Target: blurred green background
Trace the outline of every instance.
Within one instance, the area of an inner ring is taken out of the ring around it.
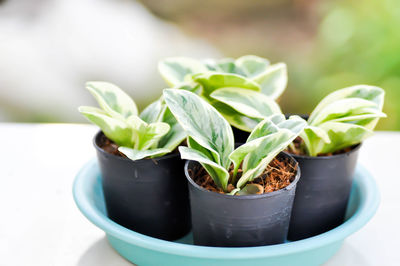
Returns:
[[[103,16],[113,9],[116,18],[125,16],[137,20],[136,26],[129,27],[126,21],[119,22],[109,17],[103,18],[99,14],[99,21],[114,23],[108,33],[122,29],[133,33],[127,40],[136,36],[132,43],[142,45],[135,48],[142,57],[138,60],[134,55],[117,57],[103,58],[99,56],[109,52],[101,50],[83,63],[72,64],[71,68],[77,73],[77,82],[63,89],[78,92],[74,97],[70,97],[71,104],[67,105],[66,111],[58,113],[43,102],[32,111],[25,102],[20,105],[21,99],[9,97],[1,90],[13,90],[13,83],[4,81],[14,81],[22,76],[8,74],[10,64],[1,65],[1,61],[7,53],[1,54],[2,48],[0,43],[0,120],[20,122],[63,121],[83,121],[76,112],[76,106],[90,103],[91,99],[81,84],[90,79],[107,80],[114,82],[129,91],[133,87],[132,94],[141,107],[153,100],[164,86],[156,71],[156,62],[160,57],[181,55],[237,57],[246,54],[253,54],[269,58],[273,63],[281,61],[288,64],[289,86],[280,100],[283,111],[290,113],[309,113],[324,96],[333,90],[357,84],[367,84],[380,86],[386,90],[386,100],[384,110],[389,117],[380,121],[378,130],[400,130],[400,23],[400,0],[338,1],[294,0],[270,0],[266,1],[252,0],[142,0],[138,2],[131,0],[69,1],[68,9],[74,15],[68,18],[73,20],[81,11],[84,23],[79,23],[78,28],[93,20],[84,17],[103,9]],[[44,11],[51,1],[42,0],[32,4],[21,4],[14,9],[14,14],[19,14],[19,8],[28,6],[29,13],[35,19],[40,21]],[[85,51],[81,46],[60,58],[63,62],[77,54],[84,56],[103,42],[92,41]],[[92,32],[88,25],[87,32],[71,37],[72,43],[83,43]],[[118,45],[125,42],[116,35],[107,45],[122,51]],[[103,31],[104,25],[96,26],[101,38],[110,38]],[[0,4],[0,13],[4,9],[13,0],[2,0]],[[52,13],[62,12],[67,9],[65,5],[59,5]],[[152,72],[137,74],[135,67],[139,69],[151,69]],[[138,63],[128,71],[131,65],[119,65],[123,61]],[[95,73],[93,66],[110,68]],[[31,61],[36,63],[35,59],[23,57],[17,60]],[[64,36],[60,40],[56,45],[64,45]],[[1,25],[6,25],[0,20],[0,42],[2,30]],[[180,41],[181,35],[191,41]],[[15,38],[13,33],[3,40]],[[174,34],[164,33],[171,28]],[[35,88],[40,88],[40,82],[36,82]],[[60,85],[53,82],[54,90]],[[53,36],[45,31],[43,36]],[[153,93],[145,94],[151,88]],[[65,80],[72,79],[67,74]],[[129,82],[144,81],[137,84]],[[122,31],[121,36],[127,35]],[[63,66],[60,70],[68,69]],[[139,14],[132,11],[139,10]],[[113,61],[109,58],[118,58]]]
[[[290,1],[286,0],[268,1],[249,0],[245,1],[219,0],[191,1],[178,0],[160,1],[169,4],[164,6],[155,0],[142,0],[154,13],[163,18],[175,22],[191,34],[203,36],[219,48],[227,56],[235,57],[249,53],[267,57],[274,62],[283,61],[288,64],[289,78],[288,89],[279,101],[284,111],[294,113],[308,113],[328,93],[336,89],[357,84],[367,84],[380,86],[387,91],[384,111],[388,114],[388,118],[380,120],[378,129],[400,130],[400,0],[375,0],[361,1],[355,0],[333,1]]]

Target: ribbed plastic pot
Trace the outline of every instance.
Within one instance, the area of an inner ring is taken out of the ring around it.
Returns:
[[[108,217],[117,223],[127,228],[146,235],[166,240],[175,240],[187,234],[190,230],[190,215],[187,182],[183,172],[184,162],[180,157],[178,153],[170,154],[159,158],[149,159],[144,159],[135,161],[105,152],[99,145],[101,139],[104,135],[101,131],[94,137],[94,145],[97,152],[97,156],[102,176],[102,185]]]
[[[282,243],[286,240],[291,212],[294,198],[296,185],[300,177],[300,170],[299,168],[294,179],[290,185],[280,190],[269,193],[257,195],[253,195],[233,196],[209,191],[198,185],[194,182],[189,173],[202,165],[193,161],[187,161],[185,167],[185,174],[189,184],[192,224],[192,228],[194,244],[205,246],[228,247],[242,247],[261,246]],[[295,166],[296,162],[290,155],[283,153],[279,153],[278,158],[289,158],[290,163]]]
[[[345,153],[329,156],[322,156],[316,157],[292,155],[299,164],[302,172],[301,178],[297,185],[295,200],[293,207],[288,238],[290,240],[298,240],[314,236],[330,230],[338,226],[343,223],[349,198],[359,151],[361,144],[359,144],[350,151]]]

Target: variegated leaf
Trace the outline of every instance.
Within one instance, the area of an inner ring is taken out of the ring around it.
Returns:
[[[186,134],[184,130],[177,121],[169,109],[165,106],[166,107],[161,119],[162,122],[167,123],[170,127],[170,129],[167,134],[162,137],[159,141],[158,146],[158,148],[164,148],[168,149],[172,151],[186,138]]]
[[[147,123],[160,122],[160,117],[162,116],[166,109],[166,105],[162,103],[162,101],[163,100],[159,99],[150,104],[140,113],[139,117],[144,121]]]
[[[211,100],[210,95],[212,92],[218,89],[228,87],[233,87],[240,88],[257,91],[260,91],[261,89],[259,85],[251,80],[239,75],[230,73],[223,73],[207,72],[193,76],[193,81],[201,85],[203,89],[202,96],[206,98]]]
[[[118,87],[113,84],[107,82],[93,81],[86,83],[86,87],[94,97],[97,101],[99,105],[108,115],[116,118],[125,119],[132,115],[137,115],[138,113],[137,107],[134,101],[123,91]]]
[[[160,73],[168,85],[172,86],[172,87],[182,83],[187,75],[198,73],[202,73],[208,71],[207,67],[202,63],[198,60],[190,58],[182,57],[175,57],[171,58],[167,58],[159,62],[158,67]]]
[[[236,186],[239,188],[241,188],[248,182],[253,180],[263,173],[263,172],[270,162],[282,151],[298,136],[292,133],[289,129],[282,129],[277,132],[258,139],[252,140],[260,142],[258,146],[254,150],[250,152],[244,157],[242,165],[242,169],[243,173]]]
[[[212,160],[207,156],[198,150],[188,147],[180,146],[179,149],[182,159],[191,160],[199,162],[204,168],[214,181],[216,185],[226,191],[227,186],[229,178],[229,174],[227,170],[219,164]]]
[[[252,78],[259,75],[267,70],[270,64],[269,60],[257,56],[251,55],[247,55],[239,58],[235,60],[235,64],[238,68],[242,70],[242,71],[246,77]]]
[[[247,142],[231,153],[230,158],[234,164],[234,174],[233,179],[235,180],[238,167],[242,164],[242,176],[238,182],[237,187],[240,188],[246,183],[254,179],[262,173],[270,162],[276,155],[287,147],[302,131],[306,125],[306,121],[297,116],[293,116],[286,120],[283,115],[276,115],[263,121],[258,125],[257,125],[249,137]]]
[[[158,149],[144,150],[140,150],[134,149],[127,147],[119,147],[118,150],[132,160],[138,160],[148,158],[153,158],[160,157],[170,152],[170,150],[166,149]]]
[[[171,127],[167,123],[161,122],[157,122],[148,124],[136,116],[131,116],[127,121],[128,125],[132,128],[134,139],[134,149],[141,150],[146,150],[152,148],[156,148],[158,142],[163,136],[167,134]]]
[[[366,85],[357,85],[345,88],[333,92],[326,96],[317,106],[313,111],[310,116],[308,120],[309,123],[312,124],[316,116],[320,114],[325,107],[332,103],[342,99],[351,98],[357,98],[366,100],[372,102],[376,104],[378,110],[382,111],[384,100],[384,94],[385,94],[384,90],[378,87]]]
[[[91,122],[97,125],[102,131],[107,138],[114,141],[117,145],[128,146],[133,146],[132,132],[131,128],[127,125],[125,121],[121,120],[108,116],[106,112],[98,108],[86,106],[81,106],[78,110]]]
[[[314,116],[312,121],[309,121],[310,125],[316,126],[330,120],[346,117],[353,116],[359,114],[363,114],[365,109],[373,109],[372,107],[378,107],[374,102],[358,98],[344,98],[346,99],[341,99],[331,103],[325,106],[318,114]],[[374,109],[378,111],[376,113],[381,111]]]
[[[300,134],[307,124],[305,120],[298,116],[291,116],[286,120],[284,114],[275,114],[266,118],[255,127],[251,133],[248,138],[248,142],[253,140],[270,134],[275,133],[282,129],[286,129],[290,130],[293,134],[298,135]]]
[[[243,115],[228,105],[222,102],[213,102],[212,105],[214,107],[219,111],[228,122],[231,125],[239,129],[247,132],[251,132],[252,130],[262,119],[256,118],[246,117],[248,116]]]
[[[262,119],[276,113],[281,113],[280,107],[275,101],[259,92],[251,90],[246,89],[229,87],[218,89],[211,93],[211,97],[230,106],[231,107],[242,114],[252,118],[260,118]]]
[[[176,89],[164,89],[164,98],[169,108],[184,130],[186,131],[187,135],[194,139],[197,143],[213,153],[213,157],[216,163],[221,165],[226,169],[228,169],[230,164],[229,155],[232,151],[234,147],[234,143],[232,129],[228,123],[217,110],[194,93],[188,91]]]
[[[357,144],[361,142],[366,138],[372,135],[373,132],[365,127],[353,124],[344,123],[336,122],[328,122],[318,126],[328,134],[331,143],[324,143],[314,154],[323,154],[328,153],[348,147]]]
[[[262,93],[274,100],[278,98],[283,92],[286,88],[288,80],[286,64],[282,63],[278,63],[270,66],[263,72],[252,78],[252,80],[259,84],[261,88]]]

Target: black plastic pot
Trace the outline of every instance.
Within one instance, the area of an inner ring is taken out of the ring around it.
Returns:
[[[299,169],[292,183],[283,189],[269,193],[258,195],[232,196],[209,191],[198,185],[193,181],[189,174],[189,169],[193,171],[202,166],[198,163],[193,161],[188,161],[185,166],[185,175],[189,182],[189,189],[191,209],[193,238],[195,245],[227,247],[243,247],[258,246],[282,243],[286,240],[288,230],[291,211],[294,198],[296,185],[300,177],[300,171]],[[281,158],[289,158],[291,163],[296,164],[295,160],[291,156],[281,152],[278,156]]]
[[[346,153],[330,156],[315,157],[292,155],[299,163],[302,173],[301,178],[297,185],[295,200],[293,207],[288,239],[293,240],[299,240],[320,234],[330,230],[338,226],[343,223],[353,180],[353,176],[359,151],[361,144],[355,146],[352,150]]]
[[[232,126],[232,130],[234,135],[234,139],[236,143],[246,143],[248,136],[249,138],[250,133],[239,129]]]
[[[105,138],[101,131],[94,137],[94,145],[97,151],[97,155],[102,175],[102,184],[108,217],[117,223],[127,228],[146,235],[167,240],[174,240],[183,236],[189,232],[190,228],[190,215],[187,182],[184,176],[184,161],[180,159],[179,153],[169,154],[160,158],[150,159],[144,159],[135,161],[105,152],[99,145],[102,138]]]

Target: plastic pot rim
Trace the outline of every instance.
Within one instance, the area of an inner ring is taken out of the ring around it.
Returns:
[[[362,144],[363,143],[360,143],[350,146],[353,147],[350,151],[343,153],[336,154],[327,156],[316,156],[302,155],[298,155],[290,153],[288,153],[296,159],[297,158],[304,160],[323,160],[336,159],[341,157],[345,157],[357,151],[361,148]]]
[[[184,168],[185,176],[191,186],[198,190],[199,190],[203,193],[208,193],[209,196],[224,198],[228,198],[232,200],[252,200],[270,197],[274,197],[276,195],[280,194],[285,191],[289,191],[295,187],[300,178],[301,174],[300,167],[298,163],[291,155],[284,152],[282,152],[278,155],[286,156],[298,165],[297,170],[297,174],[296,172],[295,178],[289,185],[279,190],[267,193],[251,195],[232,195],[219,193],[208,190],[198,185],[194,181],[190,176],[189,171],[189,164],[193,162],[198,164],[198,162],[190,160],[186,161]]]
[[[179,153],[169,153],[160,157],[152,158],[148,159],[132,160],[131,159],[115,155],[107,152],[103,149],[97,144],[97,139],[101,136],[99,135],[103,135],[107,138],[101,130],[99,130],[94,136],[92,141],[94,146],[96,150],[103,154],[105,154],[114,158],[121,161],[127,161],[136,162],[152,160],[153,161],[157,161],[157,162],[162,160],[174,158],[179,156]]]

